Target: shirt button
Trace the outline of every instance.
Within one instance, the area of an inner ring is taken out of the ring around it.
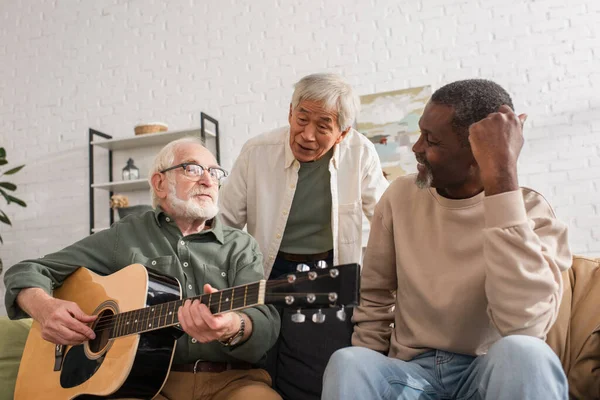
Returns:
[[[295,189],[295,185],[293,184],[291,184],[290,187],[290,189]]]
[[[183,265],[184,267],[188,267],[189,264],[186,262],[184,262]]]
[[[226,273],[225,272],[221,272],[221,276],[224,277],[226,276]]]
[[[289,213],[287,211],[283,211],[282,214],[282,215],[286,215]]]
[[[154,259],[151,263],[152,265],[156,265],[157,263]]]
[[[182,246],[185,245],[185,241],[180,241],[180,243]]]
[[[275,258],[272,254],[270,257],[271,261],[272,260]]]
[[[281,238],[281,234],[277,234],[276,236],[279,240]]]
[[[193,339],[192,337],[191,342],[195,344],[197,343],[197,340],[194,338]]]
[[[193,288],[191,284],[189,284],[188,287],[188,289],[192,290]]]
[[[171,221],[169,217],[166,217],[166,221],[169,222]]]

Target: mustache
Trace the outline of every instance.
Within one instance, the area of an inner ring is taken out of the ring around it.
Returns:
[[[189,191],[188,194],[190,196],[203,195],[207,195],[211,197],[212,198],[214,198],[214,193],[212,193],[212,191],[200,188],[195,188]]]
[[[431,167],[427,160],[426,160],[424,156],[415,153],[415,157],[418,163],[425,165],[429,170]]]

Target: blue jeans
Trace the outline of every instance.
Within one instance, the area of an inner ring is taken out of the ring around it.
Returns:
[[[568,399],[568,384],[559,359],[547,344],[541,340],[533,337],[515,335],[502,338],[491,347],[486,355],[476,357],[440,351],[428,351],[407,362],[389,357],[370,349],[359,347],[352,347],[339,350],[332,356],[325,371],[322,400],[379,399],[417,399],[421,400],[440,399],[453,399],[462,400],[472,399],[543,400]]]

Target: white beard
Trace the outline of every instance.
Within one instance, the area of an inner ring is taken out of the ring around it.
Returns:
[[[433,178],[431,170],[428,167],[427,170],[423,177],[422,173],[417,174],[417,176],[415,180],[415,184],[421,189],[426,189],[431,187],[431,185]]]
[[[196,188],[192,190],[187,194],[191,197],[186,200],[181,199],[177,196],[174,182],[169,184],[169,192],[166,200],[169,202],[174,217],[183,218],[193,220],[200,219],[209,220],[215,217],[219,211],[217,204],[217,199],[214,199],[212,203],[206,200],[201,204],[194,200],[193,195],[203,192],[203,191]]]

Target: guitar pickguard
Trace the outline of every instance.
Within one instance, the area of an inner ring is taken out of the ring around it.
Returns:
[[[90,379],[99,368],[104,360],[104,355],[92,360],[87,357],[84,350],[84,345],[78,345],[69,349],[65,357],[60,377],[60,383],[63,388],[71,388],[80,385]]]

